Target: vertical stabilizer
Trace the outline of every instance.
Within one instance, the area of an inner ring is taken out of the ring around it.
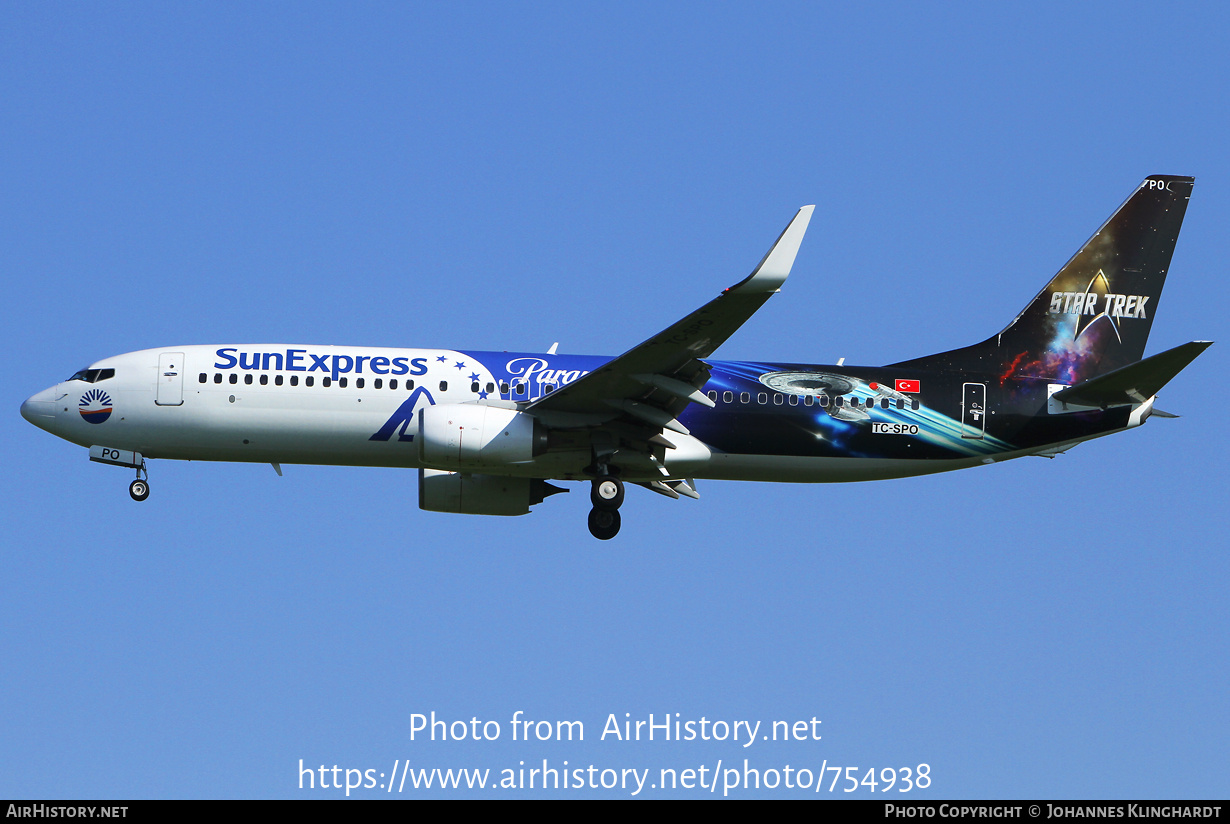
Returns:
[[[1154,174],[1144,180],[1127,200],[1004,330],[981,344],[896,364],[902,366],[992,372],[1004,379],[1032,377],[1072,385],[1141,360],[1193,186],[1194,178]]]

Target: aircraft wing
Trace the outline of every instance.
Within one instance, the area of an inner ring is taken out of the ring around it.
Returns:
[[[579,425],[598,423],[624,417],[656,429],[666,428],[686,434],[687,430],[675,419],[691,401],[712,407],[713,403],[700,391],[708,379],[709,368],[701,359],[709,356],[738,329],[774,294],[788,277],[815,206],[803,206],[753,272],[749,276],[697,310],[584,377],[530,404],[525,410],[565,426],[570,419]]]

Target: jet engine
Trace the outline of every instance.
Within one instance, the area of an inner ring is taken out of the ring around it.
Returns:
[[[419,507],[429,511],[469,514],[514,516],[527,514],[532,506],[542,502],[549,495],[568,491],[539,479],[452,472],[420,468],[419,491]]]
[[[424,407],[419,413],[419,456],[424,465],[444,469],[456,469],[503,466],[508,464],[529,462],[547,449],[547,431],[535,417],[515,410],[476,404],[444,404]]]

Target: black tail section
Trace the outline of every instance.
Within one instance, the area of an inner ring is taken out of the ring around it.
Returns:
[[[1036,378],[1073,385],[1141,360],[1193,186],[1194,177],[1155,175],[1146,178],[1128,199],[1060,271],[1026,308],[998,335],[973,346],[895,364],[903,367],[998,373],[1002,382],[1010,378]]]

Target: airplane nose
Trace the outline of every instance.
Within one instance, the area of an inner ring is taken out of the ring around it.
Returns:
[[[21,404],[21,414],[29,422],[40,428],[47,429],[55,420],[54,403],[54,387],[42,391],[32,396]]]

